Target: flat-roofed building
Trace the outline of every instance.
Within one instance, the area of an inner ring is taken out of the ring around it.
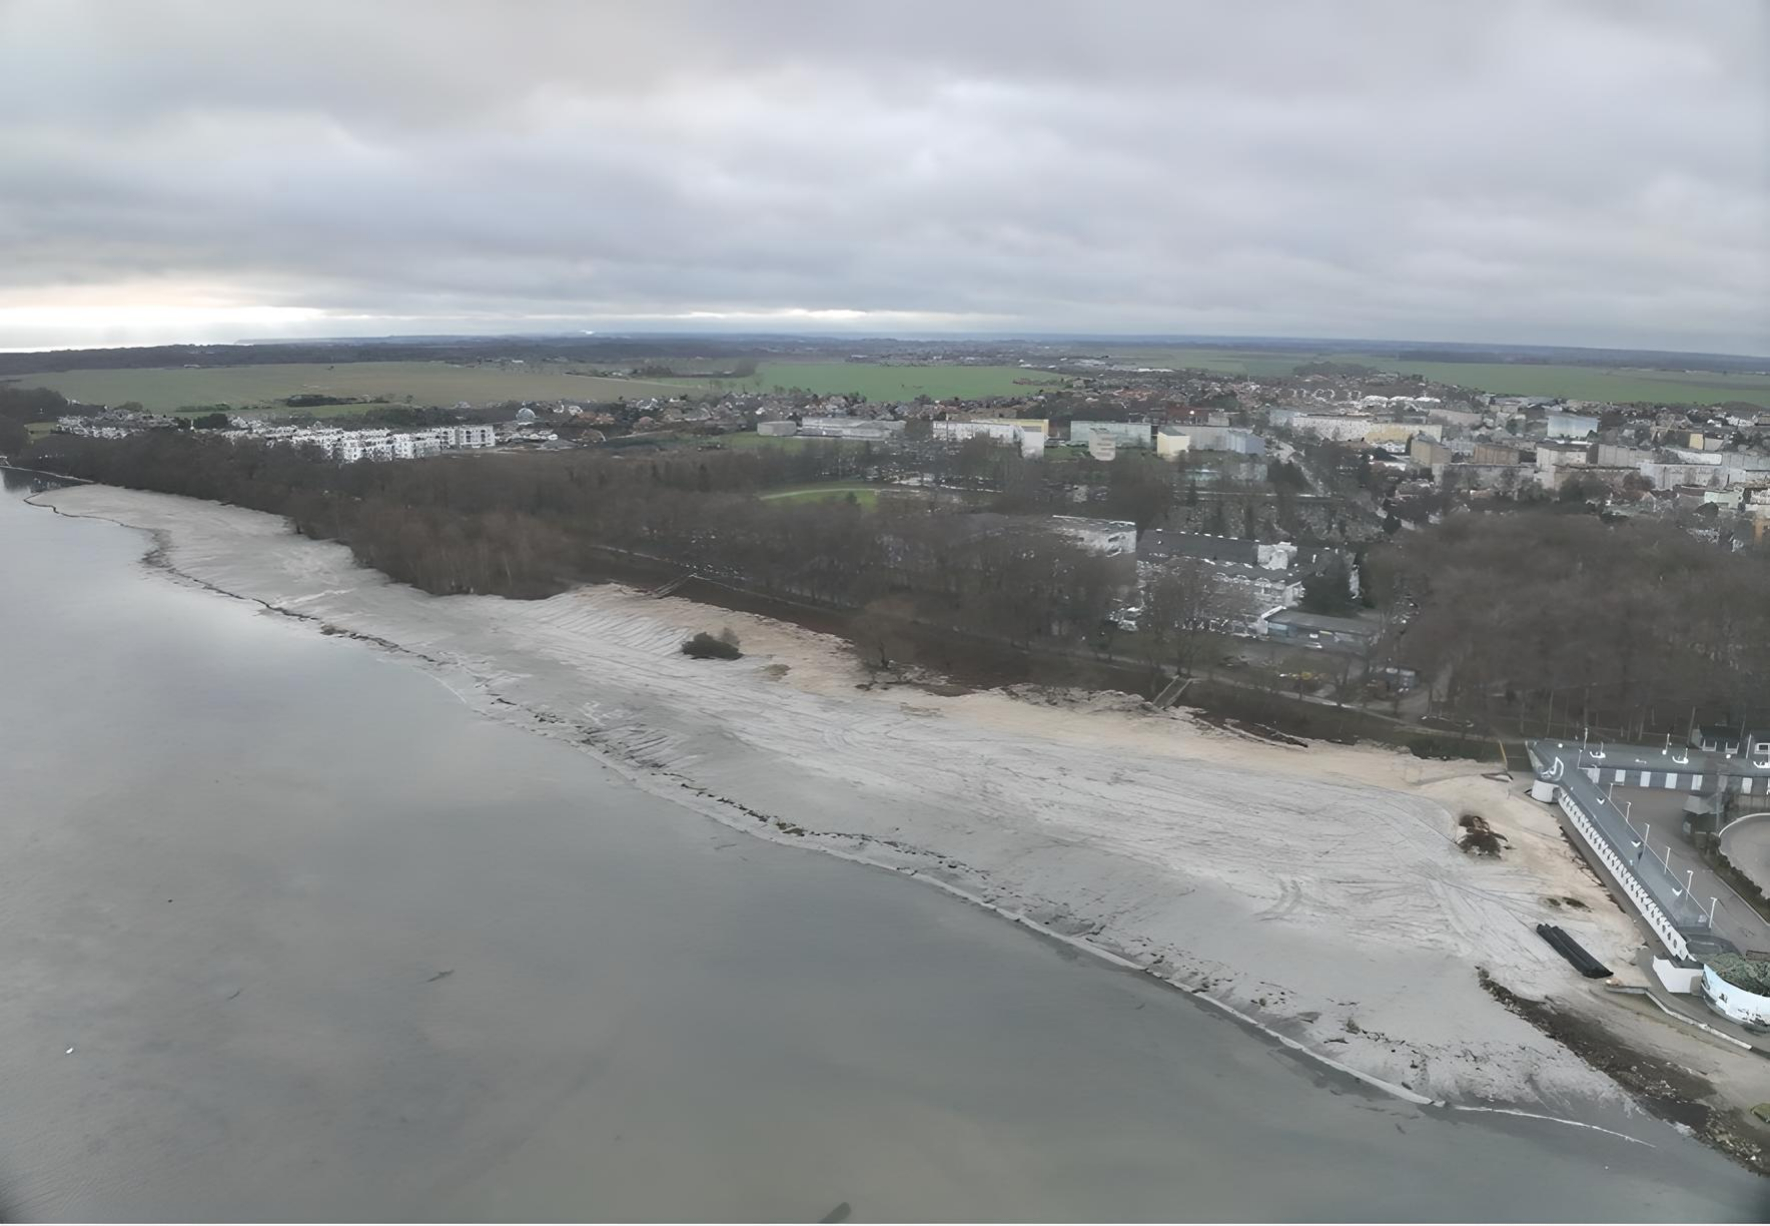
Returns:
[[[1409,446],[1409,459],[1416,465],[1423,468],[1432,468],[1451,463],[1453,459],[1453,450],[1438,440],[1428,436],[1422,435],[1414,438]]]
[[[1266,450],[1265,440],[1251,430],[1216,426],[1190,426],[1182,427],[1182,431],[1190,440],[1190,449],[1194,451],[1215,451],[1246,455],[1264,455]],[[1170,451],[1170,458],[1179,453]]]
[[[1598,432],[1601,420],[1594,416],[1563,412],[1550,412],[1545,415],[1546,434],[1550,438],[1583,439]]]
[[[953,420],[935,421],[931,423],[931,434],[934,439],[951,443],[961,443],[975,437],[988,437],[1002,444],[1018,447],[1025,458],[1041,458],[1044,453],[1044,437],[1041,433],[1024,429],[1011,421],[997,419],[993,420]]]
[[[1070,439],[1072,444],[1086,446],[1093,437],[1110,438],[1117,448],[1133,448],[1148,449],[1154,446],[1154,426],[1148,422],[1102,421],[1087,421],[1077,420],[1071,422]]]
[[[1190,451],[1192,446],[1192,436],[1181,429],[1164,428],[1155,435],[1156,452],[1158,456],[1167,459],[1172,459]]]
[[[1509,444],[1481,441],[1476,441],[1471,456],[1471,462],[1478,464],[1493,464],[1514,465],[1519,463],[1523,454],[1520,448]]]

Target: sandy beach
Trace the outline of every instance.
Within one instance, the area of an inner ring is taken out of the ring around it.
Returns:
[[[581,588],[538,602],[430,596],[354,564],[347,547],[300,538],[277,516],[162,495],[86,485],[38,497],[64,513],[111,519],[152,533],[150,560],[173,576],[307,620],[319,631],[364,637],[425,668],[477,712],[575,743],[636,784],[756,835],[823,849],[926,879],[1168,980],[1262,1024],[1313,1054],[1412,1098],[1550,1107],[1569,1098],[1622,1098],[1615,1085],[1485,993],[1478,969],[1518,994],[1593,1008],[1586,986],[1532,931],[1538,921],[1558,922],[1611,967],[1626,968],[1641,938],[1570,852],[1549,812],[1472,763],[1430,763],[1375,748],[1277,746],[1201,727],[1183,712],[1152,712],[1132,697],[981,693],[946,698],[904,686],[876,690],[839,641],[779,622],[609,585]],[[1459,813],[1478,811],[1509,843],[1500,861],[1472,859],[1455,846]],[[729,626],[741,636],[743,660],[695,661],[677,651],[687,633]]]

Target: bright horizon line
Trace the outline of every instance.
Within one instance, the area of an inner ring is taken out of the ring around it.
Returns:
[[[700,329],[690,327],[642,326],[621,328],[569,328],[556,331],[452,330],[246,338],[227,340],[112,340],[101,342],[72,342],[48,346],[0,346],[0,354],[45,354],[182,347],[205,348],[329,344],[365,344],[390,341],[445,338],[467,341],[588,338],[611,339],[665,336],[729,339],[764,337],[791,340],[864,341],[900,340],[934,344],[941,341],[1108,342],[1136,345],[1179,344],[1244,348],[1266,343],[1426,347],[1437,346],[1483,350],[1531,350],[1730,358],[1762,361],[1770,369],[1770,354],[1679,348],[1660,348],[1624,345],[1574,345],[1519,341],[1482,341],[1263,333],[1257,334],[1167,333],[1136,331],[934,331],[826,332],[812,330]]]

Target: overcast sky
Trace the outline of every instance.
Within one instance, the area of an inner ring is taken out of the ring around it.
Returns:
[[[596,3],[175,3],[0,0],[0,347],[411,332],[724,327],[757,330],[1118,332],[1357,337],[1634,346],[1770,354],[1770,4],[1737,2],[1382,3],[818,2]]]

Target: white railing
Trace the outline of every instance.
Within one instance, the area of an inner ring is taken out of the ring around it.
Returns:
[[[1581,836],[1606,866],[1643,919],[1660,939],[1667,950],[1680,959],[1687,959],[1689,955],[1688,944],[1665,912],[1634,872],[1565,789],[1557,788],[1557,801]]]

